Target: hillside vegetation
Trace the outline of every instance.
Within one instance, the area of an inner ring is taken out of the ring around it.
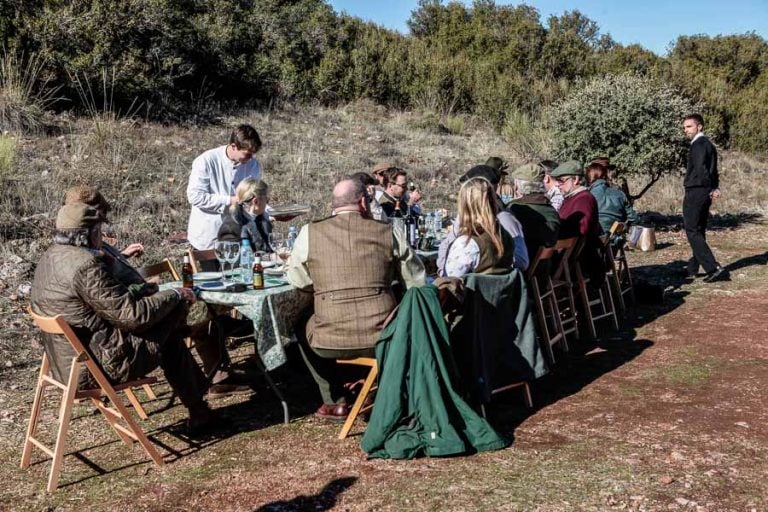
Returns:
[[[363,97],[393,108],[430,110],[443,117],[446,127],[456,129],[458,114],[475,114],[493,127],[537,121],[543,108],[564,97],[579,81],[607,74],[637,73],[671,84],[704,108],[709,130],[721,146],[763,152],[768,145],[768,129],[762,121],[768,98],[768,43],[757,34],[679,37],[663,58],[636,45],[622,46],[597,24],[576,10],[543,20],[534,7],[498,5],[493,0],[476,0],[472,5],[436,0],[421,0],[409,19],[410,35],[404,35],[336,12],[323,0],[242,0],[235,2],[191,0],[124,0],[118,4],[104,0],[62,2],[50,0],[6,0],[0,4],[0,41],[22,69],[29,60],[40,64],[33,79],[37,95],[56,90],[55,98],[45,96],[56,109],[109,110],[165,120],[209,120],[223,108],[234,106],[250,108],[287,101],[344,104]],[[0,76],[0,112],[10,101],[4,84],[9,80]]]

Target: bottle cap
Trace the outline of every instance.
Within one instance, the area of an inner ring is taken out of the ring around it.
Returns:
[[[254,262],[257,263],[261,263],[262,259],[260,255],[256,255],[254,258]]]
[[[250,244],[249,239],[245,238],[242,238],[241,241],[241,245],[250,247]]]
[[[183,257],[183,261],[185,264],[190,262],[189,257],[190,256],[185,254]]]

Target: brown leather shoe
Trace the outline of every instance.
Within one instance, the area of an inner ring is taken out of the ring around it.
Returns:
[[[322,419],[338,422],[342,422],[346,420],[350,410],[349,406],[345,403],[338,404],[322,404],[315,413],[315,416]]]

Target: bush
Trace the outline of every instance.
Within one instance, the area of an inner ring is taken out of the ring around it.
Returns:
[[[598,156],[608,156],[621,173],[640,175],[647,179],[647,186],[633,198],[639,197],[664,174],[678,169],[683,163],[686,147],[681,126],[684,115],[692,111],[694,107],[676,91],[658,81],[636,75],[609,75],[591,81],[548,109],[546,114],[547,122],[553,133],[556,153],[555,158],[585,161]]]

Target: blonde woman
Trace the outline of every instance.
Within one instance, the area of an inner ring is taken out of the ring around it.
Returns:
[[[273,252],[269,242],[269,234],[272,230],[272,225],[266,210],[269,199],[269,187],[264,181],[250,177],[241,181],[237,187],[235,193],[237,204],[229,206],[222,216],[222,224],[218,233],[218,240],[240,241],[243,237],[249,240],[254,251]]]
[[[458,217],[459,231],[458,236],[449,247],[443,274],[452,277],[461,277],[469,273],[483,273],[499,269],[508,269],[513,266],[515,242],[505,229],[502,229],[497,219],[498,209],[494,187],[485,178],[472,178],[463,183],[458,194]]]

